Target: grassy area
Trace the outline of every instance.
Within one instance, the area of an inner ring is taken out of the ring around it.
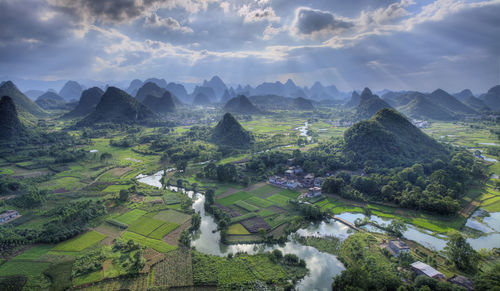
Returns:
[[[190,215],[173,210],[164,210],[166,211],[161,211],[157,214],[152,217],[153,219],[160,220],[166,222],[171,222],[177,224],[182,224],[190,219],[191,217]]]
[[[153,248],[154,249],[159,252],[161,252],[165,253],[170,251],[176,249],[176,247],[168,244],[160,240],[149,238],[129,231],[127,231],[122,235],[122,239],[127,240],[125,241],[132,240],[144,246]]]
[[[271,201],[278,205],[283,206],[287,205],[289,198],[280,194],[273,194],[273,195],[267,198],[267,200]]]
[[[148,235],[148,237],[155,239],[159,239],[160,240],[166,235],[175,229],[180,225],[178,224],[169,222],[165,222],[167,223],[164,223]]]
[[[147,213],[146,211],[138,209],[135,209],[130,211],[115,218],[115,220],[116,220],[129,225],[139,218]]]
[[[239,235],[250,234],[240,223],[236,223],[229,226],[228,231],[227,233],[231,235]]]
[[[245,200],[245,202],[252,204],[261,208],[265,208],[273,205],[273,203],[267,200],[261,198],[259,197],[253,196]]]
[[[216,203],[226,206],[233,204],[238,201],[247,199],[248,198],[252,196],[251,194],[243,191],[241,191],[228,196],[221,199],[216,200]]]
[[[267,185],[254,189],[248,192],[254,195],[261,196],[269,193],[273,193],[278,191],[282,189],[271,185]]]
[[[24,275],[30,277],[39,276],[49,267],[50,263],[43,262],[27,261],[21,261],[11,260],[0,266],[0,276],[20,275]]]
[[[249,212],[252,212],[259,211],[260,208],[258,207],[241,200],[236,202],[233,204]]]
[[[162,225],[164,224],[163,221],[153,219],[146,217],[141,217],[129,226],[128,230],[136,233],[142,235],[147,236]]]
[[[21,254],[12,259],[16,260],[35,260],[45,254],[55,246],[52,245],[37,245],[25,251]]]
[[[106,236],[102,234],[95,231],[91,231],[72,239],[63,242],[59,244],[51,250],[56,251],[61,251],[76,252],[81,251],[103,240]]]

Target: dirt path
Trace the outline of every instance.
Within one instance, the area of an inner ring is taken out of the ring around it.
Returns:
[[[169,244],[174,246],[178,246],[179,237],[180,237],[182,231],[185,229],[189,228],[191,225],[191,220],[187,220],[186,222],[181,225],[171,232],[166,235],[163,239],[163,241]]]
[[[471,215],[480,204],[480,202],[473,200],[459,211],[459,214],[464,217],[467,218]]]

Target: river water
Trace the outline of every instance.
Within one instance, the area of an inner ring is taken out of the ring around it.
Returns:
[[[297,285],[297,290],[330,290],[334,277],[344,270],[343,264],[338,260],[336,256],[321,252],[315,248],[303,245],[291,239],[294,235],[290,235],[290,241],[283,244],[243,244],[225,245],[220,242],[220,235],[213,217],[204,211],[204,195],[173,186],[167,186],[170,190],[183,192],[194,200],[193,209],[201,214],[201,225],[199,230],[194,233],[192,243],[195,248],[202,253],[219,256],[225,256],[230,253],[245,252],[251,254],[271,251],[276,248],[286,254],[290,253],[295,254],[306,261],[309,272]],[[338,221],[332,220],[312,223],[308,226],[299,230],[295,233],[301,236],[315,236],[319,237],[334,236],[344,240],[352,233],[351,229]],[[477,238],[468,238],[468,242],[477,250],[484,248],[500,247],[500,212],[483,218],[483,222],[490,228],[497,232]],[[441,251],[446,245],[446,236],[442,235],[434,236],[429,231],[420,229],[412,225],[407,225],[408,229],[402,234],[405,238],[415,241],[429,248]],[[140,175],[137,178],[139,182],[160,188],[163,170],[150,176]],[[366,215],[359,213],[350,213],[346,212],[336,216],[352,223],[357,219],[363,219]],[[382,218],[371,214],[370,220],[382,225],[390,224],[391,219]],[[376,232],[383,232],[379,229],[369,224],[361,227],[366,230]]]

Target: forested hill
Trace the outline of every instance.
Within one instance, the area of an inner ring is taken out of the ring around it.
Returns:
[[[212,133],[211,140],[215,143],[221,146],[225,146],[237,148],[248,148],[253,144],[254,140],[252,133],[244,129],[236,119],[230,113],[226,113],[221,120],[213,130]]]
[[[359,163],[383,165],[389,167],[410,165],[416,162],[430,162],[434,159],[439,158],[446,158],[448,153],[443,146],[425,134],[394,109],[384,108],[376,113],[370,120],[358,122],[350,128],[344,132],[345,152],[354,157],[355,161]]]

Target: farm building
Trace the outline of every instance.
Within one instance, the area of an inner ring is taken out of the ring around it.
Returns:
[[[308,198],[312,198],[321,196],[321,188],[319,187],[311,187],[313,188],[309,188],[308,191],[307,196]]]
[[[314,181],[314,174],[310,173],[308,174],[304,177],[304,178],[302,183],[303,187],[309,187],[313,185]]]
[[[321,177],[316,177],[314,180],[314,187],[321,187],[324,179]]]
[[[0,223],[9,221],[10,220],[18,216],[20,216],[19,215],[18,211],[12,210],[8,210],[0,214]]]
[[[448,281],[452,283],[463,287],[467,289],[468,290],[473,290],[474,288],[474,282],[470,279],[466,277],[459,275],[454,275],[454,276],[448,279]]]
[[[408,253],[410,252],[410,248],[402,241],[398,240],[389,240],[388,247],[393,255],[397,257],[400,253]]]
[[[425,275],[432,278],[437,279],[445,279],[445,277],[443,274],[432,267],[422,262],[418,261],[411,264],[411,267],[415,273],[416,272],[419,275]]]

